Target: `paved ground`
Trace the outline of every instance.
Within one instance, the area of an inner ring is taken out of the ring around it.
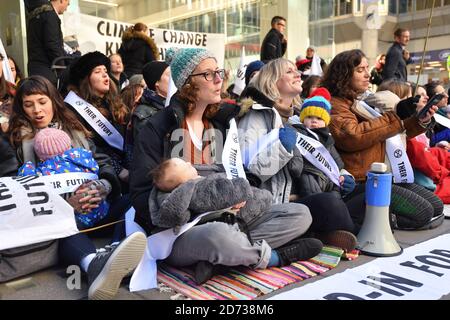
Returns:
[[[9,300],[19,300],[30,299],[51,300],[55,299],[64,300],[72,300],[87,299],[87,285],[83,278],[80,290],[68,290],[66,284],[67,276],[64,268],[52,268],[4,284],[0,284],[0,299]],[[130,300],[156,300],[183,299],[183,297],[177,294],[170,289],[166,287],[134,293],[130,293],[127,288],[128,282],[124,281],[115,299]],[[433,230],[409,232],[405,231],[395,231],[395,236],[399,244],[404,248],[436,237],[442,234],[450,233],[450,220],[446,219],[441,226]],[[259,299],[265,299],[275,294],[311,283],[343,271],[366,263],[375,258],[363,255],[354,261],[343,261],[334,269],[322,275],[291,285],[279,290],[274,293],[263,296]],[[441,297],[444,300],[450,300],[450,294]]]

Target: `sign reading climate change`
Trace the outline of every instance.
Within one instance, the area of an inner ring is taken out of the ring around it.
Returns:
[[[74,234],[78,232],[75,221],[73,208],[61,197],[53,190],[51,186],[37,176],[26,176],[24,177],[0,178],[0,250],[18,247],[30,244],[37,243],[49,240],[63,238]]]
[[[133,24],[112,20],[104,19],[88,15],[66,12],[64,15],[64,35],[76,35],[80,46],[80,50],[83,54],[92,51],[99,51],[108,56],[117,52],[122,42],[121,38],[125,30]],[[218,61],[219,66],[224,66],[225,39],[225,34],[217,34],[190,32],[165,29],[149,28],[149,34],[154,40],[160,52],[159,60],[165,60],[165,50],[171,47],[202,47],[207,49],[214,53]]]

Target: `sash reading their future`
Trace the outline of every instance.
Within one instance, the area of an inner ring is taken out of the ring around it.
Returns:
[[[413,170],[400,136],[398,133],[396,136],[386,139],[386,153],[390,162],[395,183],[414,183],[414,175]],[[376,111],[365,103],[364,101],[359,101],[361,106],[363,106],[370,114],[376,118],[382,115]]]
[[[226,172],[228,179],[239,178],[237,177],[246,178],[246,177],[242,161],[241,152],[239,143],[238,132],[236,122],[234,118],[230,122],[230,126],[226,140],[224,145],[224,149],[222,155],[222,162]]]
[[[340,186],[339,179],[340,174],[339,169],[336,163],[329,152],[319,141],[297,132],[297,137],[296,146],[304,158],[305,158],[315,167],[321,171],[334,183],[338,186]]]
[[[124,139],[114,126],[101,114],[99,110],[81,98],[74,92],[70,91],[66,97],[64,101],[72,106],[95,131],[111,146],[119,150],[123,150],[124,143]]]

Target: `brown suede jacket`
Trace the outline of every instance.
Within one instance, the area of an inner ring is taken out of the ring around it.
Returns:
[[[367,172],[373,162],[385,162],[385,140],[406,130],[407,137],[413,137],[427,130],[419,125],[418,119],[414,116],[408,118],[403,121],[392,111],[385,112],[380,118],[373,119],[367,111],[361,107],[354,101],[342,98],[333,97],[330,102],[332,103],[330,130],[335,140],[335,145],[345,164],[345,168],[355,177],[356,181],[365,181]]]

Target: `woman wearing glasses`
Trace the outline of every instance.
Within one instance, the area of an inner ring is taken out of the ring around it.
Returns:
[[[221,162],[219,158],[230,120],[238,114],[239,108],[235,105],[221,104],[221,89],[225,70],[219,68],[213,55],[206,50],[196,48],[178,49],[169,49],[166,54],[171,68],[171,74],[178,91],[172,98],[169,106],[152,117],[146,125],[138,133],[134,148],[134,163],[130,177],[131,194],[133,205],[136,210],[136,220],[150,234],[158,231],[158,226],[152,225],[151,216],[154,208],[149,206],[149,201],[155,199],[152,178],[147,174],[159,165],[165,158],[180,158],[197,165],[209,165]],[[178,237],[167,260],[173,266],[186,266],[195,264],[195,280],[200,283],[208,279],[217,265],[233,266],[244,265],[256,268],[287,264],[295,260],[308,259],[320,251],[321,243],[313,239],[306,241],[302,239],[286,244],[304,233],[311,223],[311,218],[307,209],[299,205],[271,206],[268,211],[251,221],[246,221],[250,237],[236,226],[222,222],[215,222],[197,225]],[[156,199],[166,199],[159,192]],[[210,170],[219,166],[207,166]],[[200,169],[206,166],[196,166]]]

